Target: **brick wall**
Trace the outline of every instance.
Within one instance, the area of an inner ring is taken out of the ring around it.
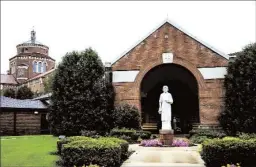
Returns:
[[[199,88],[199,96],[200,122],[203,124],[217,123],[217,117],[223,105],[223,79],[208,80],[204,80],[203,77],[197,68],[202,67],[216,67],[227,66],[228,60],[185,34],[168,23],[166,23],[150,35],[111,66],[113,71],[126,70],[139,70],[140,72],[136,77],[135,82],[127,83],[114,83],[114,87],[117,94],[115,102],[119,104],[123,102],[129,103],[134,105],[141,109],[140,98],[140,85],[143,78],[149,70],[157,66],[162,64],[162,53],[167,52],[171,52],[174,54],[173,63],[180,65],[186,68],[194,75],[197,80]]]

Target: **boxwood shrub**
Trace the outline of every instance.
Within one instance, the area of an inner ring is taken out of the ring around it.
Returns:
[[[230,138],[220,139],[214,139],[205,141],[202,145],[202,158],[205,162],[207,167],[215,167],[224,165],[229,164],[233,164],[240,163],[241,166],[255,166],[256,164],[256,139],[242,140],[243,139],[228,137]]]
[[[114,128],[116,129],[112,129],[110,132],[110,136],[111,136],[123,139],[129,142],[130,143],[132,143],[137,142],[137,141],[139,137],[139,136],[136,132],[136,130],[132,129],[128,129],[124,128],[120,129]]]
[[[128,152],[129,144],[126,140],[118,139],[120,138],[110,137],[101,137],[103,138],[99,138],[99,140],[109,140],[119,144],[121,148],[121,161],[124,161],[127,157],[128,159]]]
[[[150,139],[151,137],[151,132],[149,131],[144,131],[140,130],[136,132],[139,137],[144,140],[146,139]]]
[[[225,131],[220,130],[204,129],[195,129],[197,130],[192,130],[189,132],[190,136],[190,137],[195,135],[198,136],[206,136],[208,138],[222,138],[226,136],[227,135],[223,132]]]
[[[89,137],[81,136],[71,136],[73,137],[68,137],[64,139],[58,140],[57,143],[57,153],[60,154],[61,154],[61,150],[63,145],[73,141],[82,140],[89,140],[90,138]]]
[[[121,163],[121,148],[120,144],[110,139],[105,138],[97,139],[92,138],[88,140],[80,140],[69,142],[68,144],[64,144],[63,147],[61,151],[61,158],[63,166],[72,166],[76,165],[76,166],[80,167],[84,165],[96,164],[100,166],[109,167],[116,167],[120,165]]]

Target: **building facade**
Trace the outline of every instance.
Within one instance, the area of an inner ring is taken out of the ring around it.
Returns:
[[[8,88],[17,88],[18,86],[22,86],[26,84],[33,92],[42,93],[44,88],[43,85],[43,79],[52,72],[54,71],[55,67],[55,60],[49,56],[49,47],[41,43],[36,40],[36,33],[33,29],[31,32],[31,36],[30,40],[17,45],[16,47],[17,51],[16,55],[9,59],[9,69],[7,74],[1,74],[1,90]]]
[[[159,96],[162,91],[162,87],[167,84],[169,91],[172,95],[174,100],[172,107],[172,115],[177,127],[179,127],[183,133],[187,133],[191,129],[193,125],[202,125],[213,126],[218,124],[217,118],[223,107],[224,90],[223,83],[229,56],[217,50],[193,36],[173,22],[167,20],[155,29],[145,38],[140,41],[133,47],[114,61],[111,66],[112,72],[112,80],[116,93],[116,97],[115,101],[116,105],[123,103],[127,103],[136,106],[139,110],[143,119],[142,125],[144,129],[159,129],[160,117],[158,113],[159,101]]]

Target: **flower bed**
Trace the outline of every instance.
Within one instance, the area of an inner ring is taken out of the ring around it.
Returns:
[[[159,139],[152,139],[150,140],[142,140],[140,144],[140,146],[149,147],[163,147],[163,145],[160,141]],[[172,145],[172,147],[189,147],[190,145],[190,143],[188,139],[184,138],[174,138]]]

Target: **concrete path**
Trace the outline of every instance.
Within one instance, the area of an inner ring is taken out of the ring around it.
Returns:
[[[129,146],[129,150],[134,150],[135,152],[123,163],[122,167],[205,167],[204,164],[203,160],[202,160],[198,151],[198,147],[197,146],[191,147],[142,147],[137,144],[133,144]]]

